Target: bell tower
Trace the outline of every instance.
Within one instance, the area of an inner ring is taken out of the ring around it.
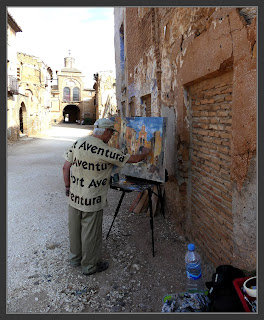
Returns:
[[[71,56],[71,51],[69,48],[69,56],[64,58],[64,67],[67,68],[74,68],[75,59],[72,57]]]

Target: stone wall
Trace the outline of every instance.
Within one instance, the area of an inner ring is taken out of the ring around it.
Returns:
[[[256,268],[256,39],[256,8],[201,7],[163,7],[161,8],[127,8],[122,11],[115,9],[115,21],[124,26],[125,83],[122,88],[117,80],[118,106],[126,116],[168,116],[169,133],[165,155],[170,180],[165,184],[167,216],[173,221],[178,232],[198,244],[205,253],[216,265],[228,263],[249,270]],[[116,47],[116,62],[117,78],[121,71],[118,58],[119,47]],[[244,246],[249,247],[250,253]]]
[[[97,102],[96,109],[96,119],[101,118],[105,118],[113,116],[117,114],[117,110],[116,89],[116,80],[112,71],[102,71],[98,73],[98,75],[95,86],[96,88],[96,98]]]
[[[28,136],[38,134],[48,129],[51,125],[50,108],[50,83],[46,80],[51,78],[51,70],[44,62],[37,57],[22,53],[17,53],[17,74],[19,86],[19,93],[8,98],[7,129],[8,135],[8,139],[15,141],[19,139],[20,134],[22,133]],[[24,125],[21,133],[21,122]]]
[[[79,104],[78,106],[80,109],[81,120],[82,119],[87,118],[96,119],[96,110],[94,102],[95,92],[95,90],[91,89],[92,90],[84,89],[82,93],[82,100]]]

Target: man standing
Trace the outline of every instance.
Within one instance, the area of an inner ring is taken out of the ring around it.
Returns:
[[[107,205],[107,194],[110,182],[112,169],[113,166],[123,167],[127,163],[135,163],[144,159],[149,153],[149,149],[144,147],[138,155],[123,154],[120,150],[108,146],[107,144],[115,130],[114,127],[114,122],[109,119],[99,119],[94,123],[95,128],[92,135],[78,139],[64,154],[65,162],[63,168],[63,174],[66,191],[66,194],[69,198],[69,227],[70,249],[70,264],[73,266],[81,265],[84,274],[89,275],[106,270],[110,264],[106,262],[101,261],[103,208]]]

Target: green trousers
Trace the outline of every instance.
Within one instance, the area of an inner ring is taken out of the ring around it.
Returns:
[[[85,273],[94,271],[96,268],[96,264],[101,261],[102,243],[102,232],[103,210],[98,211],[94,212],[86,212],[76,209],[69,205],[69,216],[68,225],[69,229],[70,249],[70,261],[71,265],[76,266],[81,264],[82,268]]]

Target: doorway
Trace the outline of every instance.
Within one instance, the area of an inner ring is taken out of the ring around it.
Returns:
[[[23,103],[22,101],[21,106],[19,110],[19,129],[22,134],[26,134],[27,132],[27,120],[26,122],[27,118],[26,109],[24,102]]]
[[[64,108],[63,113],[63,121],[67,123],[76,123],[76,120],[80,120],[80,108],[75,105],[68,105]]]

